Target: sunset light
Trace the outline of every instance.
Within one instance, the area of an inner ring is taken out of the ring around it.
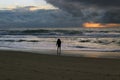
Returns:
[[[120,24],[111,23],[107,24],[97,23],[91,22],[87,22],[83,24],[84,27],[89,28],[96,28],[109,27],[119,27],[120,25]]]
[[[33,11],[41,9],[47,9],[45,10],[50,9],[48,10],[53,9],[58,9],[51,5],[47,6],[49,5],[45,6],[40,6],[32,7],[31,6],[30,11]]]

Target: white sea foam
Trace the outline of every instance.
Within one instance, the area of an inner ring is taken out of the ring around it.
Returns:
[[[1,30],[0,33],[0,49],[6,48],[7,49],[13,49],[28,50],[35,50],[44,49],[55,50],[56,48],[56,42],[57,38],[61,38],[62,42],[62,49],[65,50],[81,50],[94,51],[98,51],[117,52],[115,51],[120,52],[120,31],[116,29],[114,30],[108,30],[110,29],[104,30],[94,29],[90,30],[86,29],[53,29],[36,29],[28,30],[22,29],[24,30]]]

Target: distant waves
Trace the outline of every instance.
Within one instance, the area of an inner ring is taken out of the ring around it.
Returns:
[[[55,29],[54,30],[50,29],[38,29],[36,30],[0,30],[0,37],[3,35],[38,35],[44,37],[48,37],[52,36],[50,37],[55,36],[78,36],[82,37],[80,36],[85,37],[120,37],[120,32],[119,30],[115,31],[117,30],[110,31],[112,30],[109,31],[109,30],[104,31],[106,30],[103,31],[101,30],[84,30],[86,29],[82,30],[78,29],[80,30],[71,30],[73,29],[69,30]]]
[[[79,50],[96,51],[116,52],[120,52],[120,30],[118,29],[112,30],[114,29],[71,29],[54,29],[50,28],[52,29],[25,29],[7,30],[0,30],[0,49],[4,49],[8,48],[13,49],[19,49],[23,50],[27,49],[32,50],[49,49],[55,50],[56,48],[56,42],[57,38],[61,38],[62,42],[62,49],[65,50]]]

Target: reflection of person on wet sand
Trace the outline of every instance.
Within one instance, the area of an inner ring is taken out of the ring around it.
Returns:
[[[61,53],[61,40],[59,38],[56,43],[57,49],[57,55],[60,55]]]

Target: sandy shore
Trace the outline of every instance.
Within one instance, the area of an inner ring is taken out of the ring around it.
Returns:
[[[120,52],[106,52],[102,51],[104,52],[98,51],[93,51],[89,50],[91,51],[87,50],[62,50],[62,51],[61,55],[64,56],[68,56],[79,57],[83,57],[96,58],[107,58],[120,59]],[[44,49],[46,50],[41,49],[43,50],[28,50],[25,52],[30,52],[34,53],[43,54],[56,55],[56,50],[50,50]]]
[[[80,57],[64,56],[48,55],[38,54],[34,54],[30,52],[11,51],[6,51],[0,50],[0,80],[120,80],[120,59],[113,59],[95,58],[84,58]],[[49,51],[48,51],[48,53],[53,53]]]

